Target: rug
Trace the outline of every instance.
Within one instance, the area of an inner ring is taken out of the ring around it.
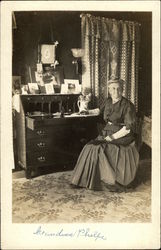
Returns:
[[[22,178],[13,178],[12,206],[12,219],[13,223],[87,223],[98,223],[96,222],[105,223],[143,223],[151,221],[151,164],[150,160],[142,160],[140,163],[136,178],[131,189],[127,192],[118,193],[109,191],[108,189],[101,191],[97,191],[87,190],[83,188],[79,189],[72,189],[70,185],[70,180],[72,175],[72,171],[60,172],[43,175],[29,180],[24,177]]]

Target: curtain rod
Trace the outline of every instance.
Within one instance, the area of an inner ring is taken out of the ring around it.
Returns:
[[[83,14],[80,14],[80,18],[82,18],[84,16],[93,17],[97,19],[102,19],[100,18],[104,19],[108,19],[113,21],[122,22],[132,22],[138,24],[140,27],[141,25],[141,23],[139,23],[136,21],[132,21],[128,20],[130,21],[124,20],[117,20],[113,18],[103,17],[98,16],[94,16],[90,14],[86,13],[88,14],[81,13]]]

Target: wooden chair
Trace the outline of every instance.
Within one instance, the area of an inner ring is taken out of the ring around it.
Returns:
[[[143,116],[138,114],[136,114],[137,118],[136,125],[136,129],[135,136],[136,140],[135,138],[136,146],[139,153],[140,150],[143,142],[142,141],[142,130],[143,120]]]

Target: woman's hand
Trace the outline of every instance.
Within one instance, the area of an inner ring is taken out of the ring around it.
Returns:
[[[106,139],[101,135],[97,135],[99,136],[95,139],[98,141],[102,141]]]
[[[109,142],[113,140],[112,139],[110,136],[106,136],[108,137],[105,137],[105,140]]]

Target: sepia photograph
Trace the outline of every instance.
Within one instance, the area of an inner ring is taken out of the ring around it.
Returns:
[[[82,89],[88,88],[92,95],[91,107],[100,109],[100,114],[94,117],[90,115],[82,119],[81,115],[76,117],[46,118],[41,121],[41,116],[33,119],[35,126],[32,130],[26,127],[26,122],[29,112],[41,111],[43,100],[38,96],[20,95],[21,109],[17,115],[19,119],[14,147],[15,155],[15,163],[13,175],[13,222],[19,223],[78,222],[137,222],[142,223],[151,221],[151,155],[152,147],[151,143],[152,79],[152,13],[134,12],[96,12],[84,13],[75,11],[59,12],[18,11],[13,13],[15,17],[17,29],[13,29],[13,76],[18,67],[23,80],[22,84],[27,84],[28,78],[25,68],[28,68],[28,64],[36,68],[38,57],[37,53],[39,43],[44,41],[51,43],[59,40],[59,51],[52,52],[53,59],[57,58],[64,69],[65,78],[70,77],[75,77],[70,50],[73,46],[84,49],[82,80]],[[56,95],[52,97],[45,95],[45,101],[49,105],[50,101],[54,109]],[[60,93],[59,102],[63,101],[64,109],[68,112],[67,107],[70,94],[65,101]],[[68,80],[68,93],[74,93],[72,80]],[[32,180],[26,178],[30,171]],[[21,57],[27,59],[20,62]],[[42,60],[42,65],[47,61]],[[99,132],[96,128],[102,128]]]
[[[159,172],[159,163],[155,154],[159,153],[159,140],[155,138],[160,129],[154,131],[154,124],[158,123],[154,108],[158,102],[158,96],[154,97],[154,75],[156,73],[156,86],[159,90],[158,73],[153,72],[154,68],[153,60],[154,56],[153,43],[154,29],[153,10],[124,9],[96,8],[60,9],[40,9],[30,2],[32,8],[15,8],[11,3],[10,20],[11,28],[10,32],[11,42],[11,70],[9,79],[13,79],[9,88],[11,98],[9,108],[11,123],[9,127],[10,142],[9,165],[8,169],[11,183],[10,216],[10,223],[16,226],[20,235],[24,232],[21,227],[32,227],[32,235],[33,245],[27,246],[38,250],[38,244],[42,241],[41,249],[47,249],[52,248],[47,244],[58,241],[54,248],[65,248],[61,240],[68,241],[70,248],[73,240],[82,241],[82,249],[86,248],[92,240],[97,243],[88,248],[120,248],[114,241],[114,227],[118,224],[116,236],[123,240],[124,236],[119,235],[120,227],[125,225],[127,229],[139,224],[134,234],[143,227],[149,226],[158,220],[153,216],[154,208],[153,198],[154,192],[154,180]],[[127,250],[129,246],[136,248],[143,248],[148,246],[152,249],[158,246],[159,226],[154,227],[156,235],[156,243],[153,239],[143,243],[129,242],[119,246]],[[100,231],[103,223],[111,225],[111,244],[108,239],[110,230],[105,227]],[[23,247],[23,243],[12,239],[14,249]],[[55,77],[56,73],[63,75],[58,81]],[[159,193],[158,178],[155,192]],[[156,210],[158,214],[159,206],[156,202]],[[49,243],[44,244],[49,237]],[[150,228],[146,236],[150,235]],[[27,235],[23,236],[27,241]],[[31,75],[35,74],[36,78]]]

